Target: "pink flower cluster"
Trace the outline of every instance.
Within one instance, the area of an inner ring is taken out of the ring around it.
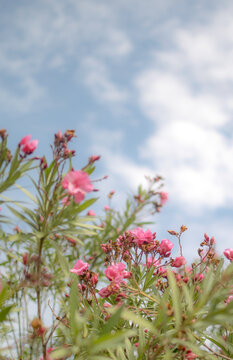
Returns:
[[[76,203],[80,203],[85,197],[85,194],[89,192],[93,191],[94,188],[87,173],[82,171],[70,171],[63,179],[62,184],[63,188],[68,190],[68,194],[73,196]]]
[[[38,140],[34,140],[30,141],[31,139],[31,135],[26,135],[26,136],[22,138],[19,144],[20,148],[22,145],[22,151],[26,154],[28,155],[33,153],[35,149],[36,149],[38,144]]]
[[[134,243],[137,244],[138,247],[142,247],[142,245],[151,244],[155,245],[154,240],[156,236],[156,233],[152,233],[149,229],[144,232],[142,228],[139,227],[129,232],[131,233],[131,234],[134,238]]]
[[[104,272],[106,276],[110,281],[111,282],[107,287],[103,288],[99,291],[99,295],[103,298],[105,298],[111,295],[112,294],[119,292],[120,288],[120,284],[124,281],[123,280],[131,277],[131,272],[124,270],[126,269],[126,265],[120,262],[115,264],[113,263],[105,269],[105,272]]]

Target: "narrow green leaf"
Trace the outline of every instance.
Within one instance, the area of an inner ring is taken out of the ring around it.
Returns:
[[[99,334],[99,336],[101,336],[105,334],[110,332],[118,323],[121,317],[121,312],[122,314],[123,309],[121,306],[120,308],[116,310],[114,314],[112,315],[110,319],[108,319],[108,320]]]
[[[20,185],[16,184],[15,186],[18,188],[28,196],[31,200],[37,204],[38,202],[36,198],[27,190]]]
[[[135,360],[134,354],[134,350],[132,345],[131,344],[131,343],[127,337],[125,340],[126,353],[128,358],[128,360]]]
[[[154,326],[153,327],[153,323],[148,320],[145,319],[140,316],[135,314],[132,312],[128,310],[124,310],[121,316],[124,320],[131,321],[134,323],[139,325],[145,329],[146,329],[150,330],[153,334],[157,334],[158,333]]]
[[[78,207],[78,212],[80,212],[84,210],[94,204],[98,199],[99,198],[92,198],[90,199],[89,199],[84,202],[80,205]]]
[[[11,310],[13,306],[11,305],[9,306],[3,307],[0,311],[0,322],[4,322],[2,321],[6,320],[7,316]]]
[[[124,352],[122,348],[123,347],[118,346],[117,349],[117,359],[122,360],[127,360],[124,354]]]
[[[34,229],[35,229],[35,224],[34,224],[25,216],[21,213],[15,209],[8,205],[7,204],[8,209],[19,219],[23,221],[29,225]]]
[[[174,309],[174,313],[175,317],[176,328],[179,328],[181,324],[181,303],[179,291],[178,287],[176,283],[176,280],[173,273],[169,270],[168,271],[168,275],[169,285],[171,289],[171,295]]]
[[[52,245],[56,250],[59,261],[59,263],[63,272],[66,278],[67,277],[69,276],[69,265],[67,260],[65,256],[63,256],[62,252],[59,246],[56,242],[52,241],[51,240]]]

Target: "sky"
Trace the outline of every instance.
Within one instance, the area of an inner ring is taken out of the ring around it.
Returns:
[[[24,135],[31,134],[33,139],[40,139],[36,155],[47,154],[55,132],[76,129],[77,137],[71,146],[77,153],[75,164],[77,170],[81,168],[91,154],[102,155],[97,165],[99,177],[108,173],[109,179],[100,184],[100,196],[105,196],[108,191],[115,189],[114,207],[121,209],[125,194],[134,192],[146,175],[162,175],[165,179],[165,189],[169,194],[169,201],[154,219],[158,239],[169,237],[167,230],[177,230],[183,224],[189,227],[182,240],[186,257],[195,256],[198,245],[202,240],[204,232],[216,238],[219,252],[233,246],[233,120],[233,1],[199,0],[194,1],[122,0],[33,0],[0,0],[0,127],[8,130],[11,148],[15,146]]]

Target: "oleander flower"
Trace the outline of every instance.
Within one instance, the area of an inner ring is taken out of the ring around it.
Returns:
[[[19,144],[19,146],[22,146],[22,150],[25,154],[29,154],[33,153],[35,149],[36,149],[38,144],[38,140],[34,140],[30,141],[31,137],[31,135],[26,135],[26,136],[22,138]]]
[[[70,272],[74,273],[78,275],[83,275],[86,270],[88,269],[89,265],[90,264],[83,262],[80,258],[75,264],[73,268],[74,269],[70,269]]]
[[[177,268],[181,267],[181,266],[186,264],[186,259],[182,256],[178,256],[180,257],[176,257],[174,261],[172,262],[171,266],[173,267],[177,267]]]
[[[162,241],[161,239],[161,242],[159,246],[158,251],[161,254],[159,255],[169,256],[170,254],[170,252],[174,245],[171,241],[167,239],[163,239]]]
[[[86,193],[89,192],[93,191],[94,188],[87,173],[86,173],[82,171],[71,171],[63,178],[62,185],[64,189],[67,189],[69,194],[74,196],[74,200],[76,203],[80,203],[84,198]]]
[[[151,230],[147,229],[149,230],[143,231],[143,229],[139,227],[129,232],[133,235],[134,239],[134,243],[136,243],[139,247],[143,245],[144,244],[148,244],[153,242],[156,234],[151,232]]]

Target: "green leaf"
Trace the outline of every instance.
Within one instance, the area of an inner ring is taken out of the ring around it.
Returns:
[[[123,311],[123,307],[118,308],[115,312],[108,321],[107,321],[99,335],[101,336],[105,334],[110,332],[118,323],[121,317],[122,311]]]
[[[73,282],[70,290],[69,305],[70,318],[71,332],[73,336],[77,335],[76,319],[75,314],[78,308],[79,304],[79,295],[77,287],[77,283],[78,281],[77,276],[73,276]]]
[[[124,354],[124,352],[122,348],[123,347],[118,346],[117,349],[117,359],[122,360],[127,360],[127,359]]]
[[[28,196],[31,200],[37,204],[38,202],[36,198],[27,190],[20,185],[16,184],[15,186],[18,188]]]
[[[65,236],[72,239],[73,240],[77,242],[75,243],[80,243],[78,244],[83,245],[83,241],[78,238],[72,234],[66,232],[62,232],[63,236]]]
[[[158,334],[158,332],[154,326],[153,327],[153,323],[148,320],[145,319],[140,316],[139,316],[128,310],[124,310],[121,316],[124,320],[131,321],[136,324],[137,324],[145,329],[151,330],[150,331],[154,334]]]
[[[13,306],[14,305],[10,305],[10,306],[3,307],[0,312],[0,322],[4,322],[2,321],[6,320],[7,316],[11,310]]]
[[[71,350],[68,348],[59,348],[49,353],[49,357],[51,357],[51,358],[56,360],[57,359],[58,359],[70,356],[72,355]]]
[[[18,146],[15,152],[13,159],[11,160],[11,164],[9,172],[8,179],[10,179],[12,174],[15,173],[16,170],[19,164],[19,162],[18,158],[20,150],[20,147]]]
[[[34,229],[35,229],[35,223],[34,225],[31,221],[30,222],[28,218],[21,213],[15,209],[8,205],[7,204],[8,209],[19,219],[23,221],[29,225]]]
[[[126,337],[129,337],[135,335],[135,331],[131,330],[127,330],[129,331],[117,331],[113,333],[107,334],[100,336],[95,340],[93,341],[93,345],[91,351],[93,353],[99,352],[99,351],[107,349],[116,348],[120,343],[124,344],[124,341]]]
[[[128,358],[128,360],[135,360],[134,353],[134,349],[132,345],[131,344],[131,343],[127,337],[125,340],[126,353]]]
[[[78,212],[80,212],[84,210],[94,204],[98,199],[99,198],[92,198],[90,199],[89,199],[84,202],[80,205],[78,207]],[[90,218],[89,219],[90,221]]]
[[[171,290],[172,304],[173,302],[174,312],[175,318],[176,328],[179,328],[181,324],[181,301],[179,291],[179,289],[176,283],[176,280],[174,275],[169,269],[167,272],[168,274],[169,286]]]
[[[62,252],[59,246],[56,242],[52,241],[51,240],[52,245],[55,249],[58,257],[59,263],[63,272],[66,278],[67,277],[69,276],[69,265],[67,260],[65,256],[63,256]]]
[[[17,260],[17,261],[22,263],[22,259],[20,258],[12,252],[5,249],[1,246],[0,245],[0,250],[1,250],[6,253],[9,257],[15,260]]]

